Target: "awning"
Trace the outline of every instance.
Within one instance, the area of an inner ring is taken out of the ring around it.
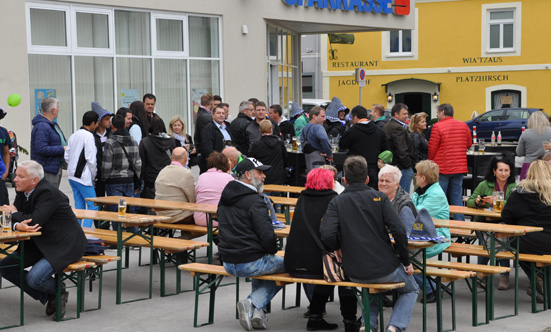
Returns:
[[[389,82],[380,86],[385,87],[385,93],[388,93],[388,87],[393,84],[402,83],[404,83],[408,81],[414,81],[428,83],[432,84],[437,86],[438,90],[438,92],[440,91],[440,87],[441,83],[439,83],[423,79],[412,78],[409,78],[405,79],[401,79]]]

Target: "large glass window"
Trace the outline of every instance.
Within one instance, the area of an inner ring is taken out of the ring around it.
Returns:
[[[58,120],[67,136],[80,127],[82,115],[89,110],[91,102],[96,101],[112,112],[136,100],[141,100],[144,93],[154,93],[157,98],[156,112],[167,122],[176,114],[184,116],[188,121],[187,131],[192,133],[194,126],[189,124],[193,117],[193,101],[199,101],[202,94],[207,93],[222,95],[220,47],[220,26],[219,17],[161,13],[136,10],[121,10],[112,8],[66,4],[56,4],[27,2],[30,92],[38,97],[51,95],[60,99],[62,113]],[[33,117],[36,110],[33,106]]]
[[[268,64],[268,80],[267,84],[268,94],[268,104],[279,104],[285,108],[292,101],[300,102],[301,97],[300,84],[300,76],[298,73],[298,37],[297,35],[273,26],[268,26],[267,30],[268,34],[267,56]]]

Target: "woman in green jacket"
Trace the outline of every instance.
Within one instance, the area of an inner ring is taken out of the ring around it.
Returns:
[[[484,181],[479,184],[467,202],[467,207],[482,209],[491,207],[493,203],[492,193],[498,191],[503,191],[505,203],[516,187],[514,171],[514,163],[511,158],[507,158],[502,156],[495,156],[491,161]],[[500,282],[497,289],[506,291],[509,287],[509,272],[501,273]],[[510,266],[510,261],[506,259],[497,260],[497,265],[508,267]],[[478,257],[478,264],[487,264],[490,259],[485,257]],[[484,217],[476,216],[473,221],[483,222],[486,221]],[[481,234],[477,233],[480,242],[484,244],[484,240]]]

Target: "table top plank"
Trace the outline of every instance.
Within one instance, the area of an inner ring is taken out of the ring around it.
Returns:
[[[273,202],[274,204],[278,204],[292,206],[296,206],[298,199],[299,198],[285,197],[271,196],[269,197]]]
[[[449,208],[451,214],[462,214],[474,216],[478,216],[494,218],[500,219],[501,217],[501,213],[492,211],[491,210],[479,209],[462,206],[458,206],[450,205]]]
[[[169,217],[163,216],[151,215],[135,214],[127,213],[125,217],[119,218],[118,212],[106,211],[99,211],[79,209],[72,209],[78,219],[87,219],[117,222],[136,224],[145,224],[145,225],[160,222],[172,219]]]
[[[176,209],[195,212],[216,213],[217,209],[217,205],[207,204],[202,204],[182,202],[162,200],[131,197],[113,196],[106,196],[104,197],[87,198],[86,201],[91,201],[97,204],[110,205],[118,205],[119,198],[124,198],[126,201],[128,206],[133,206],[146,207],[159,210]]]
[[[38,236],[42,236],[41,232],[28,232],[14,231],[11,231],[7,232],[0,232],[0,242],[9,242],[23,240],[27,240],[31,237]]]
[[[296,186],[278,185],[272,184],[267,184],[265,185],[264,186],[264,192],[282,192],[294,194],[300,194],[306,188],[302,187]]]
[[[474,231],[480,231],[497,233],[502,234],[507,234],[507,236],[520,236],[530,232],[536,232],[543,231],[542,227],[521,226],[517,225],[512,225],[496,223],[474,222],[463,221],[453,220],[444,220],[434,219],[434,224],[436,228],[443,227],[461,229],[469,230]]]

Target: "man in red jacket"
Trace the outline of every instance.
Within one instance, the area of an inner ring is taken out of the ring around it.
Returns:
[[[439,121],[433,127],[429,143],[429,159],[438,164],[440,170],[439,179],[439,184],[448,197],[448,201],[450,205],[462,205],[462,191],[463,175],[468,173],[466,153],[468,148],[472,145],[472,139],[470,131],[468,127],[465,123],[453,118],[454,113],[453,106],[449,104],[440,104],[437,109],[437,117]],[[455,220],[464,220],[464,215],[455,214]]]

